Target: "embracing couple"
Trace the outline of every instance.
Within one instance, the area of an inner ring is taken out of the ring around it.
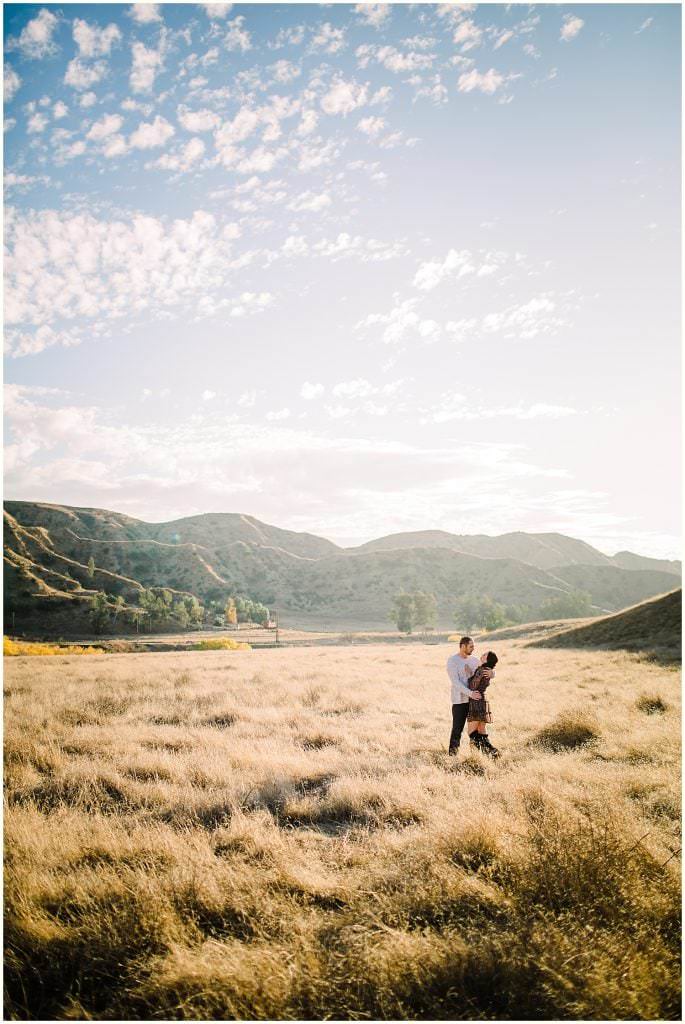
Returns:
[[[497,757],[499,752],[490,742],[487,732],[487,723],[492,721],[489,704],[484,695],[494,674],[494,670],[498,660],[496,654],[490,651],[479,658],[473,654],[474,643],[471,637],[463,636],[459,643],[459,653],[453,655],[447,659],[447,670],[451,683],[452,717],[452,727],[449,744],[449,755],[456,755],[465,723],[468,721],[468,732],[471,747],[493,757]]]

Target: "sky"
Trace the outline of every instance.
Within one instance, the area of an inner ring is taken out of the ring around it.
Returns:
[[[4,8],[5,182],[5,498],[105,508],[155,522],[208,512],[241,512],[284,528],[314,532],[347,546],[398,531],[436,529],[465,534],[557,531],[584,539],[609,554],[624,549],[658,557],[678,557],[680,516],[680,9],[678,5],[6,4]]]

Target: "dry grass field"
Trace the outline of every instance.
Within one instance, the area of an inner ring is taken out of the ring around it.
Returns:
[[[624,653],[529,649],[502,640],[497,678],[492,686],[493,741],[504,753],[497,763],[463,751],[460,760],[446,757],[450,712],[445,660],[453,647],[413,645],[11,659],[5,661],[6,1019],[675,1019],[680,1017],[679,675],[676,671]]]

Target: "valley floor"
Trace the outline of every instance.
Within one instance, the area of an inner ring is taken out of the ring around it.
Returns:
[[[6,1019],[677,1019],[679,1015],[680,894],[679,679],[677,671],[621,653],[531,650],[504,639],[495,646],[501,660],[492,689],[492,740],[504,753],[495,763],[463,750],[459,760],[446,755],[450,713],[445,645],[379,645],[204,653],[113,654],[95,658],[16,658],[5,660]]]

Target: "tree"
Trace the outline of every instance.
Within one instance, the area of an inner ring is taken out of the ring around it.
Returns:
[[[414,609],[414,621],[416,625],[425,629],[432,628],[435,626],[435,620],[437,612],[437,602],[434,594],[429,594],[419,591],[412,594]]]
[[[94,577],[95,569],[95,562],[93,556],[91,555],[88,560],[87,567],[88,576],[92,579]]]
[[[531,607],[525,604],[505,606],[504,611],[507,624],[519,624],[534,621],[535,617]]]
[[[411,634],[415,621],[415,609],[413,595],[405,592],[400,592],[394,596],[390,615],[391,619],[396,625],[399,631],[408,635]]]
[[[204,608],[193,594],[191,597],[184,599],[189,616],[190,622],[193,625],[201,625],[204,617]]]
[[[269,619],[269,609],[263,604],[259,602],[252,602],[251,615],[251,621],[258,623],[260,625],[266,625]]]
[[[123,611],[125,607],[125,600],[122,595],[118,595],[115,599],[114,603],[113,612],[114,620],[116,624],[119,613]]]
[[[175,619],[181,628],[187,628],[190,621],[190,617],[185,603],[182,599],[178,601],[174,602],[172,610]]]
[[[489,595],[467,594],[458,599],[455,610],[455,625],[466,632],[475,629],[493,630],[501,627],[506,621],[505,611],[502,605],[496,602]]]
[[[236,604],[233,597],[229,597],[226,602],[225,609],[225,615],[226,621],[229,626],[234,626],[238,623]]]
[[[541,619],[555,619],[587,617],[592,614],[591,594],[578,590],[573,590],[567,593],[562,593],[548,598],[540,605],[539,614]]]
[[[93,632],[97,635],[101,634],[109,620],[109,608],[106,594],[101,591],[95,594],[91,600],[90,611],[90,619]]]
[[[132,623],[136,628],[136,632],[139,632],[140,628],[140,623],[144,620],[145,612],[143,608],[138,607],[128,608],[128,614]]]

